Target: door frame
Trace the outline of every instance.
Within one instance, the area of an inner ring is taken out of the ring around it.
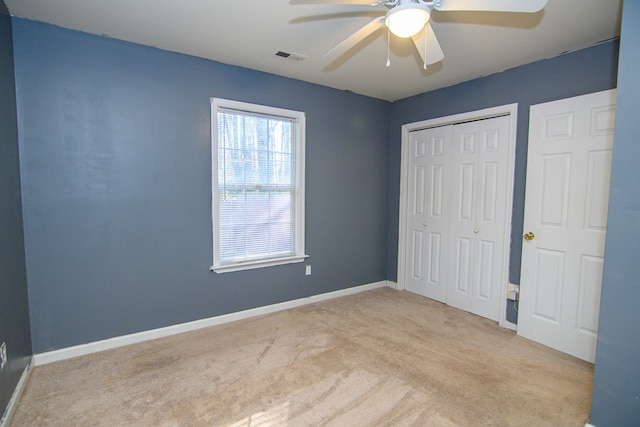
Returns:
[[[401,167],[399,213],[398,243],[397,286],[399,290],[405,290],[406,256],[407,229],[407,215],[409,172],[408,168],[409,158],[409,140],[411,132],[436,127],[502,116],[510,116],[510,126],[508,139],[507,190],[508,194],[506,206],[506,218],[509,218],[505,235],[503,259],[503,269],[501,273],[502,281],[500,296],[501,300],[500,306],[499,325],[509,329],[516,330],[516,324],[506,321],[506,305],[508,281],[510,248],[512,225],[513,197],[513,189],[515,166],[515,155],[517,114],[518,104],[514,103],[484,109],[430,119],[406,124],[402,126],[401,145]]]

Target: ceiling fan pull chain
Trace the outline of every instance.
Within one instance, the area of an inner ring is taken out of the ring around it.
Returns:
[[[390,31],[388,27],[387,29],[388,34],[387,39],[387,56],[386,67],[390,67],[390,38],[391,40]]]
[[[427,23],[424,27],[424,62],[423,69],[426,70],[427,70],[427,59],[426,61],[427,55],[427,25],[430,25]]]

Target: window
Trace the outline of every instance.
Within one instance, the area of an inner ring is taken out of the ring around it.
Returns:
[[[308,256],[304,254],[304,153],[305,113],[215,98],[212,98],[212,205],[213,227],[213,271],[220,273],[303,261]]]

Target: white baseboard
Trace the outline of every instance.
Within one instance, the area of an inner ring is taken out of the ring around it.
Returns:
[[[589,423],[587,423],[586,422],[585,427],[597,427]]]
[[[391,281],[387,281],[387,286],[393,288],[391,289],[400,290],[398,283]]]
[[[21,396],[25,388],[32,369],[33,364],[33,358],[31,358],[24,369],[13,393],[9,401],[8,405],[0,419],[0,427],[4,427],[8,426],[14,413]]]
[[[214,326],[252,317],[276,312],[318,302],[389,286],[388,280],[374,283],[353,287],[331,292],[275,304],[213,317],[160,328],[111,338],[61,349],[37,354],[33,356],[35,366],[42,365],[119,347],[151,340],[191,331],[207,327]]]
[[[501,322],[499,322],[499,326],[515,331],[517,331],[517,324],[510,322],[507,320],[505,319]]]

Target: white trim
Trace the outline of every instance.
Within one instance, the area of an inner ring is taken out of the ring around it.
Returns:
[[[151,330],[111,338],[34,355],[34,365],[38,366],[106,350],[133,344],[213,326],[298,307],[305,305],[363,292],[387,286],[387,280],[340,290],[256,308],[203,319]]]
[[[585,427],[597,427],[587,422],[585,425]]]
[[[387,286],[395,290],[400,290],[398,283],[391,281],[387,280]]]
[[[500,325],[499,326],[513,331],[517,331],[517,324],[513,323],[509,321],[505,318],[503,322],[498,324]]]
[[[304,112],[213,97],[210,98],[211,106],[211,161],[212,169],[211,184],[212,198],[211,202],[212,214],[212,238],[213,264],[209,269],[218,273],[237,271],[301,262],[309,256],[305,254],[305,171],[306,117]],[[267,259],[226,264],[220,259],[219,222],[219,212],[216,206],[216,202],[219,198],[218,189],[218,113],[222,109],[235,110],[241,112],[263,114],[269,116],[281,117],[294,121],[296,129],[294,145],[295,167],[295,245],[294,252],[289,256],[281,258],[272,257]]]
[[[398,289],[402,290],[406,288],[405,282],[406,246],[406,219],[407,195],[409,178],[407,169],[410,155],[408,148],[410,132],[423,129],[506,115],[510,116],[509,153],[508,158],[507,193],[512,196],[507,197],[506,210],[506,218],[508,218],[508,226],[505,235],[505,259],[502,277],[501,301],[499,322],[500,326],[511,329],[510,323],[506,319],[506,304],[510,247],[512,227],[513,195],[513,188],[515,173],[515,155],[518,103],[499,106],[406,124],[402,126],[401,145],[401,173],[399,210],[398,263],[397,267]]]
[[[28,362],[24,369],[18,382],[13,392],[6,409],[5,409],[4,413],[0,419],[0,427],[10,426],[9,425],[12,417],[17,407],[17,405],[23,393],[30,375],[32,368],[34,365],[34,360],[32,356]]]
[[[217,273],[221,273],[245,270],[286,264],[303,262],[310,255],[303,255],[301,256],[288,257],[246,262],[227,265],[215,266],[210,266],[209,269]]]

